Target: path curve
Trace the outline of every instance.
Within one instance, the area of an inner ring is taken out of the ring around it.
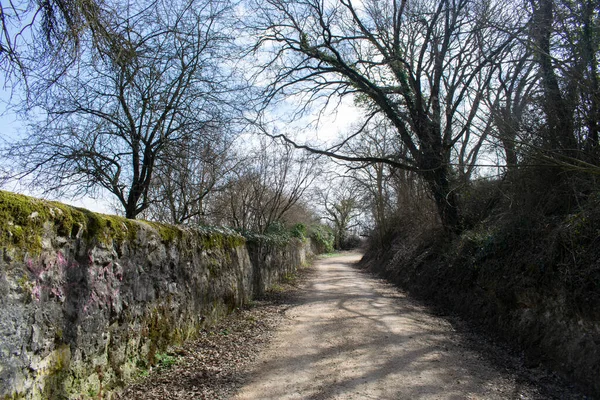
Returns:
[[[521,382],[515,375],[496,367],[475,351],[465,348],[451,324],[443,319],[435,316],[393,287],[352,267],[360,258],[360,254],[347,254],[342,256],[322,259],[316,262],[316,272],[301,293],[298,304],[285,311],[287,320],[279,329],[271,345],[261,354],[245,384],[234,398],[238,400],[261,399],[538,399],[543,398],[535,388]]]

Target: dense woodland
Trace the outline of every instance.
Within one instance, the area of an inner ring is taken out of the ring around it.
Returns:
[[[548,293],[566,293],[563,306],[572,314],[590,320],[599,317],[600,286],[600,4],[595,0],[239,0],[126,1],[112,0],[21,0],[1,3],[0,63],[6,88],[13,94],[8,107],[19,114],[27,127],[19,137],[2,137],[1,181],[53,195],[109,197],[123,216],[179,224],[220,224],[246,232],[310,232],[339,249],[358,243],[357,234],[369,237],[370,259],[434,260],[440,265],[461,265],[465,277],[477,275],[481,265],[495,265],[498,283],[548,287]],[[356,120],[334,140],[312,140],[322,118],[345,104],[353,104]]]

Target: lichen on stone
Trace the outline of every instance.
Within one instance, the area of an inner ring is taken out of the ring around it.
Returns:
[[[259,290],[254,288],[266,286],[295,267],[302,257],[292,256],[287,248],[261,247],[261,254],[269,257],[252,266],[244,236],[228,228],[175,226],[95,213],[87,210],[7,192],[0,191],[0,249],[3,253],[0,263],[0,293],[8,303],[0,313],[0,339],[0,350],[11,356],[0,368],[8,379],[23,375],[23,389],[0,392],[0,398],[32,398],[32,385],[37,385],[39,398],[89,398],[109,391],[136,375],[138,368],[152,366],[156,353],[195,337],[204,328],[248,301]],[[29,369],[31,357],[37,357],[43,368]]]
[[[87,241],[97,241],[107,247],[127,241],[135,242],[139,230],[143,224],[150,227],[157,232],[162,242],[166,244],[176,243],[181,240],[186,229],[178,226],[154,222],[130,220],[119,216],[95,213],[85,209],[73,207],[56,202],[43,200],[5,191],[0,191],[0,246],[7,251],[16,252],[21,256],[27,256],[32,257],[40,254],[43,249],[42,238],[45,234],[44,230],[48,221],[53,234],[59,237],[74,239],[83,239]],[[198,238],[200,246],[207,249],[242,246],[246,240],[237,233],[226,228],[208,227],[195,227],[194,231]]]

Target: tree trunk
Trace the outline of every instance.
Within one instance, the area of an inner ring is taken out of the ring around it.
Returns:
[[[137,207],[136,203],[128,202],[125,209],[125,217],[128,219],[136,219],[137,214],[136,209],[137,211]]]
[[[460,216],[455,192],[451,190],[448,177],[449,171],[447,166],[442,166],[432,171],[425,172],[423,176],[428,185],[435,202],[440,219],[444,228],[449,233],[456,234],[461,232]]]
[[[444,228],[447,233],[459,233],[461,229],[459,211],[455,192],[451,190],[449,160],[450,158],[449,149],[446,149],[442,142],[442,137],[439,124],[428,121],[420,125],[426,128],[420,138],[421,149],[418,156],[419,166],[419,172],[427,184],[434,199],[441,222]]]
[[[553,30],[554,14],[554,7],[553,0],[540,0],[534,3],[534,20],[535,24],[534,35],[537,46],[536,51],[545,94],[543,101],[543,105],[547,120],[548,130],[548,141],[552,150],[573,156],[577,156],[577,142],[574,135],[573,106],[568,95],[563,96],[554,67],[551,54],[551,39]]]
[[[142,190],[138,183],[133,183],[130,189],[129,194],[127,198],[127,203],[125,206],[125,217],[129,219],[135,219],[140,212],[140,207],[138,207],[138,203],[142,194]]]

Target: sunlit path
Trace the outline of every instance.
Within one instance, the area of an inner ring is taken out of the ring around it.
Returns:
[[[514,376],[499,371],[475,352],[464,348],[449,323],[428,313],[394,288],[359,271],[351,266],[361,258],[357,253],[318,261],[317,272],[304,291],[300,304],[287,312],[288,322],[279,331],[274,342],[257,363],[250,379],[235,399],[491,399],[531,399],[542,398],[535,389],[521,384]]]

